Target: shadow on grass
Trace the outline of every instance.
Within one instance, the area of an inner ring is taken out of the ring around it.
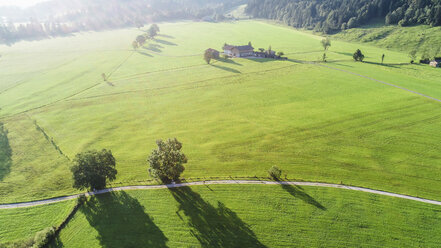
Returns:
[[[174,37],[169,35],[161,34],[159,34],[156,36],[168,38],[170,39],[174,39]]]
[[[294,59],[287,59],[286,61],[299,64],[304,64],[309,62],[307,61],[298,60]]]
[[[138,51],[139,54],[149,57],[153,57],[153,56],[147,53],[142,51]]]
[[[217,60],[217,61],[225,63],[232,64],[240,66],[242,66],[242,64],[238,63],[232,59],[220,58],[219,58],[215,60]]]
[[[160,45],[154,44],[149,43],[147,47],[143,47],[144,49],[149,50],[153,52],[160,53],[162,52],[161,48],[164,48]]]
[[[177,44],[172,42],[160,39],[155,39],[155,42],[165,45],[172,46],[177,46]]]
[[[185,215],[189,226],[190,226],[192,235],[198,239],[202,247],[261,247],[267,247],[259,242],[256,236],[246,223],[245,223],[232,211],[219,201],[216,207],[205,201],[199,194],[195,192],[189,187],[182,187],[180,188],[169,188],[170,192],[180,206],[176,214],[184,221],[182,214]]]
[[[10,174],[10,169],[12,162],[12,150],[10,146],[8,136],[8,132],[4,126],[3,123],[0,123],[0,181],[2,181],[6,175]]]
[[[210,65],[216,68],[224,70],[229,72],[236,73],[241,73],[241,72],[235,69],[219,65],[213,64]]]
[[[342,52],[332,51],[330,52],[342,55],[349,56],[352,58],[354,54],[352,53],[346,52]]]
[[[301,200],[306,203],[314,206],[320,209],[325,211],[327,209],[317,201],[303,190],[304,189],[299,186],[295,185],[286,184],[286,182],[278,180],[279,183],[284,190],[296,198]]]
[[[389,67],[397,68],[397,66],[406,65],[410,65],[410,63],[383,63],[373,62],[367,61],[363,61],[363,63],[370,64],[378,65],[382,66]]]
[[[166,243],[168,240],[163,233],[155,224],[152,218],[145,213],[144,209],[136,199],[123,192],[118,192],[91,197],[80,210],[85,216],[91,226],[97,230],[98,234],[98,239],[102,247],[156,247],[160,248],[167,247]]]
[[[279,61],[278,60],[270,58],[246,58],[247,60],[259,63],[263,63],[275,61]]]

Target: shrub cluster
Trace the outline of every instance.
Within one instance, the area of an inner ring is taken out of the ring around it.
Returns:
[[[274,166],[271,167],[268,172],[269,176],[275,180],[279,180],[281,177],[282,171],[278,167],[274,165]]]

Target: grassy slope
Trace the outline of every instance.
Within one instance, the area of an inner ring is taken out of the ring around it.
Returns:
[[[57,242],[59,247],[119,247],[123,246],[140,247],[312,247],[361,247],[406,247],[435,247],[441,240],[438,234],[441,230],[441,208],[420,203],[357,192],[325,188],[266,186],[218,186],[211,185],[171,190],[135,191],[100,196],[89,201],[88,205],[80,209],[72,220],[62,232]]]
[[[321,56],[319,37],[286,28],[253,21],[233,23],[178,23],[160,25],[164,36],[134,54],[129,48],[130,42],[140,31],[128,30],[86,34],[32,43],[20,43],[10,48],[1,47],[2,59],[1,77],[8,78],[0,86],[7,90],[0,94],[1,116],[12,116],[3,119],[10,132],[9,138],[14,158],[10,172],[5,175],[0,188],[3,193],[0,202],[20,201],[71,193],[68,161],[31,125],[35,119],[65,155],[72,159],[76,153],[89,149],[110,148],[114,153],[118,163],[118,182],[148,179],[146,157],[158,138],[178,137],[184,144],[184,149],[190,160],[184,176],[263,176],[271,165],[278,164],[292,178],[345,183],[438,199],[441,186],[440,176],[441,172],[438,128],[441,121],[439,104],[410,93],[349,74],[316,66],[287,61],[250,60],[244,59],[205,65],[200,54],[207,47],[220,48],[225,41],[235,44],[243,44],[251,40],[255,47],[267,47],[270,43],[275,50],[283,50],[292,59],[316,60]],[[351,62],[351,53],[361,46],[369,61],[375,62],[387,51],[387,62],[396,64],[408,60],[406,54],[356,44],[334,41],[329,54],[331,66],[364,74],[441,98],[441,87],[432,80],[441,73],[431,68],[415,65],[383,65]],[[102,71],[110,76],[111,86],[99,79]],[[41,59],[29,59],[36,54],[44,54]],[[60,54],[66,53],[66,59],[60,60]],[[30,109],[26,116],[19,113]]]
[[[333,36],[335,38],[353,42],[359,42],[399,51],[408,52],[417,49],[420,55],[424,50],[431,51],[432,49],[441,47],[441,27],[432,27],[424,25],[420,25],[411,27],[387,26],[370,26],[345,30]]]
[[[29,239],[33,237],[35,233],[44,229],[47,227],[60,225],[73,208],[74,202],[70,200],[69,202],[65,202],[48,205],[28,208],[0,210],[0,244],[5,243]]]

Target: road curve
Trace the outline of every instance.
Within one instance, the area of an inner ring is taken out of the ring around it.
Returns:
[[[138,190],[146,190],[161,189],[203,185],[233,185],[231,184],[248,185],[256,184],[261,185],[293,185],[304,186],[323,187],[343,189],[365,192],[380,195],[382,195],[410,200],[441,206],[441,201],[438,201],[415,197],[399,194],[376,190],[366,188],[327,183],[305,182],[283,181],[278,182],[272,181],[242,180],[214,180],[212,181],[204,181],[163,185],[130,186],[119,187],[111,188],[83,194],[79,194],[36,201],[22,203],[6,204],[0,205],[0,209],[9,209],[30,207],[55,203],[74,199],[78,198],[82,195],[90,196],[103,194],[115,191]]]

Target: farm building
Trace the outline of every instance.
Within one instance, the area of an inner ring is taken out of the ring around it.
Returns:
[[[245,57],[254,56],[254,48],[250,45],[240,46],[236,46],[225,44],[223,48],[224,52],[224,54],[233,57]]]
[[[435,67],[441,67],[441,58],[436,58],[436,59],[430,62],[430,66]]]

